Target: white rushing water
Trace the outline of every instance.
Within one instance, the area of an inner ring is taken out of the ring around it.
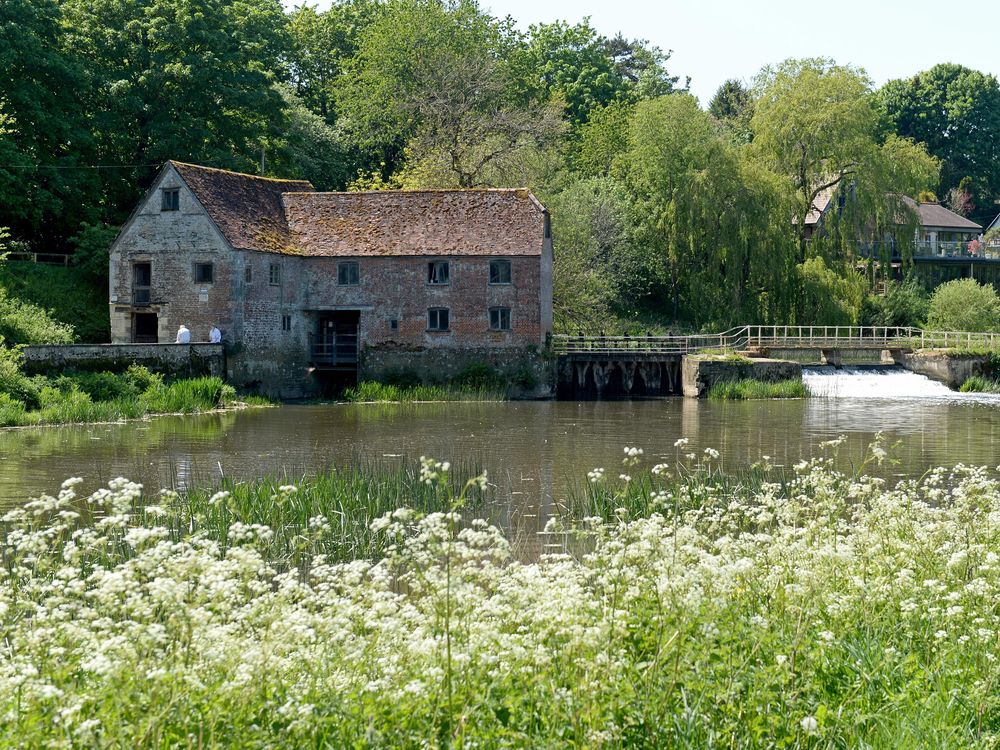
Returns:
[[[815,397],[860,399],[865,398],[898,400],[903,399],[966,400],[975,399],[980,394],[959,394],[941,383],[919,374],[898,367],[845,367],[841,369],[830,367],[803,368],[803,380],[810,395]]]

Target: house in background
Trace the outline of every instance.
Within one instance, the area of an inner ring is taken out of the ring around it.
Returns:
[[[325,382],[409,371],[420,377],[445,378],[477,363],[512,372],[541,371],[541,353],[552,327],[552,243],[548,213],[527,189],[320,193],[307,182],[277,180],[168,161],[112,246],[110,262],[110,304],[113,342],[170,343],[182,323],[192,331],[192,341],[206,341],[213,324],[223,331],[230,380],[283,398],[320,392]]]
[[[992,283],[1000,292],[1000,246],[990,248],[984,244],[982,226],[934,202],[918,202],[903,196],[903,201],[915,214],[917,223],[912,250],[913,271],[930,290],[944,282],[958,278],[974,278],[981,283]],[[896,240],[890,233],[885,239],[877,242],[859,242],[858,256],[875,259],[889,258],[895,274],[902,274],[902,254]],[[822,236],[824,218],[836,206],[842,205],[837,193],[829,189],[818,195],[806,220],[807,237]]]
[[[984,234],[989,234],[992,232],[996,231],[996,235],[986,241],[986,245],[992,252],[996,252],[999,258],[1000,256],[1000,213],[997,216],[986,229]]]

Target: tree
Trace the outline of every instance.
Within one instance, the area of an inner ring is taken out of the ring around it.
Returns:
[[[613,102],[606,107],[591,112],[588,122],[581,127],[575,162],[576,169],[589,176],[602,176],[610,174],[615,163],[627,150],[629,145],[629,128],[634,109],[632,105],[622,102]]]
[[[91,163],[91,138],[82,103],[87,101],[88,79],[81,62],[63,50],[60,5],[54,0],[7,0],[0,4],[0,103],[0,225],[8,225],[17,236],[28,237],[48,250],[59,249],[79,222],[94,215],[98,202],[80,198],[95,195],[96,173],[83,167]]]
[[[745,156],[743,152],[720,134],[711,116],[702,110],[691,95],[677,94],[637,104],[631,127],[630,148],[623,160],[623,175],[634,202],[633,212],[643,242],[658,252],[672,317],[706,325],[723,324],[736,319],[749,320],[773,319],[783,303],[780,290],[793,271],[794,251],[784,220],[790,210],[779,178]]]
[[[878,115],[873,102],[870,82],[862,70],[820,59],[789,60],[776,67],[763,69],[756,82],[757,93],[751,124],[754,151],[770,169],[786,178],[794,191],[796,208],[787,225],[796,232],[799,247],[798,262],[805,262],[810,229],[802,219],[812,211],[820,194],[831,192],[836,196],[836,210],[824,217],[826,232],[831,233],[847,252],[866,232],[878,236],[894,227],[907,212],[902,196],[915,195],[936,173],[936,162],[920,147],[906,139],[890,138],[881,144],[878,139]]]
[[[932,295],[928,316],[928,326],[933,330],[981,332],[1000,330],[1000,299],[992,285],[981,285],[973,279],[957,279],[938,286]]]
[[[267,136],[283,126],[283,101],[272,82],[283,76],[282,59],[290,44],[284,14],[278,0],[65,0],[68,47],[86,62],[94,80],[91,115],[100,162],[130,166],[106,173],[105,182],[112,223],[120,222],[161,162],[173,158],[252,172],[259,163]]]
[[[937,193],[944,196],[966,176],[972,176],[972,191],[990,200],[1000,197],[1000,85],[996,77],[955,64],[948,63],[937,65],[908,79],[888,81],[879,92],[879,99],[892,129],[899,135],[924,143],[930,153],[943,161]],[[989,201],[980,201],[985,207]]]
[[[445,184],[468,187],[505,183],[505,166],[515,166],[524,153],[557,142],[564,129],[559,108],[526,101],[518,81],[505,62],[519,39],[509,26],[484,14],[469,0],[448,6],[437,0],[398,0],[364,34],[338,99],[352,135],[370,146],[406,146],[411,162],[434,164],[427,174],[437,174],[442,164],[446,170]]]
[[[724,82],[716,92],[708,106],[708,112],[717,120],[740,142],[747,142],[751,139],[750,122],[753,112],[753,99],[750,90],[739,81],[731,79]]]

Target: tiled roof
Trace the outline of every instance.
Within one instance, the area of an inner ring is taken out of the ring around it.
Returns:
[[[340,256],[491,255],[522,256],[542,254],[544,210],[527,189],[480,189],[476,190],[388,191],[349,193],[289,193],[284,196],[285,212],[295,245],[303,254],[313,256]]]
[[[826,211],[834,192],[834,187],[822,189],[817,195],[807,215],[805,225],[810,226],[818,224]]]
[[[950,229],[975,230],[982,230],[982,226],[945,208],[937,203],[918,203],[909,198],[904,198],[907,204],[918,211],[921,227],[938,227]]]
[[[527,189],[498,189],[316,193],[309,182],[275,180],[170,161],[206,209],[227,240],[234,248],[299,255],[340,257],[363,256],[461,255],[470,256],[494,255],[515,256],[540,255],[542,251],[545,210]]]
[[[296,252],[291,243],[282,203],[282,194],[290,192],[313,191],[312,185],[306,181],[277,180],[171,161],[172,165],[199,200],[231,246],[235,248],[272,252]]]

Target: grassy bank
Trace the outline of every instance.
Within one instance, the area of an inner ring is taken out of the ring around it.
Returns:
[[[962,392],[1000,393],[1000,380],[979,376],[972,376],[963,382],[959,389]]]
[[[753,379],[743,379],[734,381],[722,381],[714,384],[708,393],[707,398],[717,400],[741,400],[803,398],[808,395],[804,383],[799,379],[791,379],[775,382],[766,382]]]
[[[714,482],[717,454],[669,467],[646,467],[637,451],[626,455],[627,481],[592,471],[590,488],[612,512],[603,519],[567,517],[547,533],[583,551],[525,564],[514,561],[501,531],[434,508],[459,508],[466,500],[449,480],[447,468],[428,461],[419,473],[381,483],[374,477],[325,479],[305,502],[302,487],[268,485],[189,499],[168,495],[152,505],[125,479],[86,499],[76,497],[69,481],[57,497],[42,498],[3,518],[0,565],[0,745],[156,746],[435,747],[996,747],[1000,725],[996,688],[1000,650],[1000,482],[984,469],[938,470],[890,489],[881,480],[840,475],[824,460],[805,461],[779,483]],[[365,530],[383,552],[370,558],[339,562],[325,553],[322,540],[355,533],[338,530],[338,513],[354,513],[353,499],[373,494],[390,505],[408,500],[424,509],[388,512]],[[651,498],[648,516],[630,514]]]
[[[506,388],[496,384],[476,386],[458,384],[450,385],[427,385],[423,384],[405,385],[398,385],[369,381],[361,381],[357,387],[346,389],[342,396],[343,400],[350,402],[410,402],[433,401],[503,401],[507,399]]]
[[[161,375],[150,373],[145,367],[133,366],[125,373],[96,372],[73,372],[54,377],[24,375],[18,370],[0,374],[0,427],[71,423],[105,422],[139,418],[153,414],[180,413],[196,413],[234,405],[237,401],[235,390],[217,377],[204,377],[166,381]]]

